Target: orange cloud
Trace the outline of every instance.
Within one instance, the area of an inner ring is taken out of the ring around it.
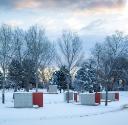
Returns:
[[[14,4],[16,8],[22,8],[20,9],[31,8],[48,9],[56,9],[54,8],[61,9],[66,9],[73,10],[77,9],[81,10],[86,9],[90,9],[88,10],[95,9],[104,8],[109,9],[114,8],[112,9],[117,8],[123,8],[125,5],[127,0],[17,0],[19,1],[14,0]],[[5,0],[8,1],[10,0]]]
[[[30,9],[35,8],[40,8],[41,3],[39,2],[41,1],[31,0],[21,0],[20,2],[16,2],[15,5],[15,6],[17,9],[21,9],[30,8]]]

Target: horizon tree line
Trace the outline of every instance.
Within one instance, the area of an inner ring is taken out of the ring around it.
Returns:
[[[87,61],[84,58],[83,45],[82,47],[83,42],[78,34],[71,31],[62,31],[62,35],[57,39],[57,44],[49,40],[46,34],[45,28],[42,28],[36,25],[29,27],[26,31],[18,27],[16,28],[4,24],[0,26],[0,63],[1,71],[0,80],[2,91],[2,103],[5,103],[5,91],[6,85],[9,80],[14,82],[14,89],[16,92],[19,86],[24,87],[27,92],[30,88],[30,84],[34,84],[37,93],[40,80],[40,76],[44,76],[45,67],[46,68],[51,65],[57,65],[60,70],[53,72],[52,79],[51,77],[52,84],[57,84],[59,89],[72,89],[77,90],[79,87],[79,91],[90,91],[90,87],[94,91],[99,91],[95,88],[99,88],[100,85],[107,90],[115,90],[120,87],[118,81],[122,79],[122,84],[127,85],[128,79],[128,36],[123,34],[123,33],[118,31],[111,35],[107,36],[103,42],[98,42],[92,49],[90,57]],[[76,74],[74,78],[74,74]],[[78,71],[75,70],[78,69]]]

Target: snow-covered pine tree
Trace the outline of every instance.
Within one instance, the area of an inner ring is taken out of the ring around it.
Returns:
[[[18,86],[21,86],[22,81],[21,83],[22,79],[22,67],[19,61],[14,59],[13,59],[9,66],[8,71],[8,76],[10,80],[14,82],[14,86],[15,90],[13,91],[17,91]]]
[[[60,89],[66,90],[67,89],[67,85],[69,81],[71,78],[69,71],[67,70],[65,66],[63,66],[59,69],[61,70],[55,71],[53,74],[53,76],[52,81],[54,85],[55,83],[58,87],[58,89],[59,89],[62,90]],[[69,88],[71,88],[71,81],[69,84]]]
[[[77,71],[77,74],[75,78],[76,78],[75,83],[75,88],[80,91],[87,91],[92,92],[95,88],[94,87],[96,83],[96,74],[95,70],[90,64],[86,63],[84,63],[81,68]]]
[[[35,68],[35,62],[33,60],[29,59],[27,59],[27,58],[23,60],[22,63],[22,73],[23,85],[26,91],[29,91],[30,87],[30,84],[33,84],[35,86],[36,81]]]

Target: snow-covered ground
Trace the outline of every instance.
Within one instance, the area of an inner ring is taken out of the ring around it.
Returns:
[[[108,107],[104,106],[104,102],[100,103],[102,104],[98,106],[91,106],[81,105],[78,103],[73,102],[68,104],[63,101],[64,97],[63,98],[63,94],[44,94],[44,107],[42,108],[14,108],[13,98],[12,100],[13,92],[11,91],[6,91],[6,102],[4,105],[0,102],[0,125],[48,125],[52,125],[50,124],[57,125],[67,125],[71,124],[76,125],[80,124],[81,125],[109,125],[119,125],[123,124],[124,125],[128,125],[128,109],[126,108],[121,108],[126,104],[128,104],[128,92],[120,92],[120,101],[110,102],[109,101]],[[0,95],[0,99],[1,101],[1,93]]]

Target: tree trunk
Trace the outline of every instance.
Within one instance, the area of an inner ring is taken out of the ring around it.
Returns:
[[[29,80],[26,80],[26,83],[25,86],[26,84],[25,89],[28,93],[29,91]],[[30,79],[29,77],[28,79]]]
[[[106,95],[105,102],[105,106],[109,105],[108,104],[108,83],[106,83],[105,87]]]
[[[68,90],[67,97],[67,103],[69,103],[69,82],[67,85],[67,92]]]
[[[3,71],[3,78],[2,91],[2,103],[5,104],[5,89],[6,80],[5,76],[6,78],[5,73],[5,68]]]
[[[4,105],[5,101],[5,92],[3,88],[2,95],[2,102]]]
[[[17,92],[17,83],[15,82],[14,92]]]
[[[38,77],[36,72],[36,92],[38,92]]]

